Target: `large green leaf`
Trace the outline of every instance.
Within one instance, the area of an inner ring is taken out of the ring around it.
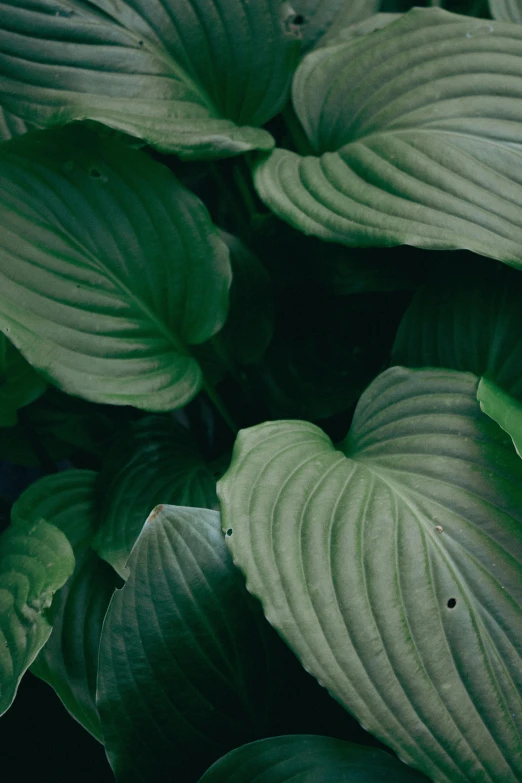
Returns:
[[[388,246],[407,244],[434,249],[465,248],[518,266],[522,265],[522,27],[451,14],[438,8],[415,9],[381,30],[337,46],[325,47],[307,55],[295,74],[292,99],[314,155],[303,156],[278,148],[255,167],[255,184],[261,198],[276,214],[305,233],[350,246]]]
[[[200,783],[242,783],[257,780],[267,783],[350,783],[387,783],[391,780],[400,783],[407,781],[413,783],[427,780],[424,776],[402,764],[396,759],[381,751],[327,737],[314,735],[291,735],[264,739],[233,750],[213,765],[200,779]]]
[[[477,398],[480,403],[481,409],[496,422],[505,431],[510,435],[518,455],[522,457],[522,403],[514,399],[509,395],[502,391],[496,384],[485,378],[482,378],[478,386],[477,393]]]
[[[239,433],[231,466],[218,486],[227,538],[235,562],[246,573],[248,589],[262,600],[266,616],[318,680],[373,733],[396,750],[400,758],[441,783],[517,783],[522,774],[522,465],[508,436],[482,412],[476,399],[478,379],[470,374],[446,370],[409,370],[394,367],[378,377],[360,399],[348,438],[336,448],[319,428],[301,421],[270,422]]]
[[[127,559],[149,513],[159,503],[217,509],[215,466],[206,463],[194,439],[186,429],[168,417],[150,416],[143,419],[122,433],[106,456],[96,486],[96,510],[99,520],[99,528],[93,543],[99,555],[109,562],[124,579],[128,576]]]
[[[247,593],[241,573],[234,567],[221,532],[219,514],[213,510],[160,506],[151,513],[129,558],[130,575],[123,589],[114,593],[103,627],[99,659],[98,706],[108,756],[118,781],[160,781],[168,769],[174,769],[178,783],[192,783],[211,764],[238,744],[279,733],[316,730],[318,725],[330,725],[328,704],[317,698],[317,685],[303,670],[263,617],[260,605]],[[341,731],[347,731],[341,720],[335,718]],[[322,688],[318,696],[327,697]]]
[[[489,0],[489,5],[491,14],[494,18],[504,22],[522,23],[522,4],[521,0]]]
[[[74,570],[74,554],[66,536],[54,526],[41,520],[35,523],[21,523],[10,527],[0,535],[0,715],[8,709],[14,698],[21,678],[51,634],[52,626],[47,617],[47,611],[51,605],[53,594],[64,585]]]
[[[91,470],[71,469],[43,477],[29,486],[14,504],[11,511],[11,520],[14,525],[25,521],[36,522],[42,518],[59,528],[67,537],[74,550],[88,545],[97,527],[97,521],[93,506],[94,489],[97,473]]]
[[[20,353],[4,335],[0,333],[0,427],[14,426],[18,422],[17,410],[37,399],[45,391],[47,383],[26,361]]]
[[[226,317],[230,269],[227,250],[200,201],[176,181],[170,171],[139,151],[133,150],[78,126],[26,136],[0,148],[0,327],[33,365],[65,391],[98,402],[132,405],[150,410],[168,410],[185,404],[201,388],[201,370],[188,348],[207,339],[221,327]]]
[[[392,364],[414,367],[443,367],[472,372],[476,375],[488,375],[507,392],[517,398],[522,400],[522,312],[520,304],[522,299],[522,281],[520,273],[504,267],[474,276],[458,274],[446,276],[442,282],[429,284],[416,293],[400,324],[393,349]]]
[[[330,29],[342,27],[353,24],[376,13],[379,8],[380,0],[325,0],[292,0],[292,7],[296,11],[298,25],[301,31],[304,51],[312,48]]]
[[[138,137],[161,149],[188,157],[210,158],[236,155],[250,149],[270,149],[274,141],[267,131],[256,128],[278,113],[285,100],[299,52],[299,39],[287,21],[292,9],[282,0],[126,0],[38,0],[8,0],[0,5],[0,104],[22,118],[46,127],[86,117]]]
[[[98,665],[98,653],[103,621],[113,592],[121,582],[114,570],[87,547],[83,547],[78,557],[74,574],[57,594],[53,603],[53,628],[50,637],[31,667],[31,672],[49,684],[54,689],[68,711],[86,729],[101,742],[102,734],[96,703],[96,688]]]

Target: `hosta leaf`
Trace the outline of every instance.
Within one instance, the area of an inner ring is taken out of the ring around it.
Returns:
[[[438,8],[412,10],[396,22],[355,41],[309,53],[297,70],[293,86],[293,103],[315,155],[303,156],[278,148],[255,167],[255,184],[261,198],[277,215],[305,233],[350,246],[368,246],[408,244],[433,249],[464,248],[520,266],[522,258],[522,27],[451,14]]]
[[[102,734],[96,703],[96,686],[98,666],[98,651],[104,617],[114,590],[121,582],[114,570],[87,547],[83,547],[73,575],[55,597],[53,604],[53,629],[50,637],[31,667],[31,672],[49,684],[56,692],[70,714],[98,740],[102,742]]]
[[[78,119],[91,119],[141,138],[156,147],[188,157],[210,158],[236,155],[250,149],[268,149],[274,144],[270,133],[258,128],[277,113],[286,100],[289,84],[299,52],[299,40],[287,22],[290,7],[281,0],[259,0],[249,3],[237,0],[38,0],[7,0],[0,5],[0,104],[18,116],[46,127]]]
[[[292,6],[297,14],[297,23],[301,30],[304,51],[310,49],[331,29],[353,24],[376,13],[380,4],[380,0],[336,0],[292,0]]]
[[[171,172],[142,153],[77,126],[46,133],[30,134],[0,148],[0,325],[33,366],[67,392],[98,402],[132,405],[150,410],[166,410],[183,405],[197,392],[202,382],[200,367],[189,353],[189,346],[206,340],[221,327],[226,317],[230,270],[227,251],[201,202],[176,182]]]
[[[350,40],[356,37],[366,35],[384,27],[392,22],[397,20],[400,15],[396,13],[377,13],[358,22],[339,26],[334,26],[320,39],[319,46],[327,46],[336,45]]]
[[[47,383],[26,361],[20,353],[4,335],[0,333],[0,427],[14,426],[18,422],[17,410],[38,398],[45,390]]]
[[[360,399],[348,438],[336,448],[319,428],[300,421],[269,422],[239,433],[231,466],[218,486],[227,538],[235,562],[246,573],[248,589],[262,600],[266,616],[317,679],[371,731],[395,750],[401,758],[439,783],[517,783],[522,774],[522,463],[503,431],[481,411],[476,398],[478,379],[470,374],[446,370],[409,370],[394,367],[378,377]]]
[[[14,525],[24,521],[33,522],[43,519],[53,524],[65,534],[74,550],[88,545],[97,527],[97,520],[93,508],[94,487],[97,473],[91,470],[71,469],[43,477],[29,486],[14,504],[11,511],[11,520]]]
[[[261,780],[265,783],[360,783],[388,783],[390,779],[399,783],[403,781],[426,781],[425,777],[382,751],[322,736],[310,735],[291,735],[274,738],[263,739],[233,750],[213,765],[200,779],[200,783],[244,783],[248,781]]]
[[[494,269],[477,277],[451,275],[442,282],[428,285],[415,294],[398,330],[393,350],[393,363],[413,367],[437,366],[469,371],[477,375],[487,375],[512,396],[522,399],[522,314],[520,306],[522,295],[522,281],[518,272],[505,268],[499,270]]]
[[[317,714],[328,721],[328,709],[316,701],[316,690],[309,687],[309,678],[265,620],[259,605],[246,591],[242,577],[229,556],[220,527],[219,514],[213,510],[160,506],[151,513],[129,558],[130,575],[123,589],[114,593],[103,627],[99,659],[98,706],[108,756],[118,781],[149,781],[158,779],[175,766],[177,781],[192,783],[206,768],[234,746],[276,733],[288,733],[290,723],[302,723],[302,717]]]
[[[46,610],[50,607],[53,595],[70,577],[74,568],[74,553],[65,535],[52,525],[41,520],[35,523],[21,523],[10,527],[0,535],[0,714],[4,713],[12,703],[21,678],[49,637],[52,627],[46,616]]]
[[[491,14],[494,18],[504,22],[522,23],[522,4],[520,0],[489,0],[489,5]]]
[[[478,386],[477,395],[482,410],[489,416],[498,423],[500,427],[510,435],[518,455],[522,457],[522,403],[514,399],[509,395],[502,391],[496,384],[485,378],[482,378]]]
[[[96,509],[99,520],[99,528],[93,544],[98,553],[113,566],[122,577],[128,577],[127,559],[149,513],[158,503],[209,508],[217,508],[216,479],[213,466],[205,462],[196,442],[189,432],[170,418],[158,416],[150,416],[143,419],[120,436],[106,456],[96,486]]]
[[[31,124],[25,122],[18,117],[12,114],[0,106],[0,142],[6,141],[17,136],[22,135],[33,128]]]

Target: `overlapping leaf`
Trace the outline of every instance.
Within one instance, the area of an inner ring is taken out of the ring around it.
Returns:
[[[504,392],[496,384],[485,378],[482,378],[477,389],[477,398],[480,402],[481,408],[487,415],[499,424],[502,429],[510,435],[518,455],[522,458],[522,403]]]
[[[511,22],[521,24],[522,22],[522,5],[520,0],[489,0],[489,6],[491,11],[491,15],[496,19],[506,22]]]
[[[233,559],[246,574],[248,588],[261,599],[267,616],[312,673],[373,733],[396,750],[400,757],[439,783],[517,783],[522,773],[522,464],[508,436],[482,412],[476,399],[478,379],[470,374],[446,370],[409,370],[395,367],[379,376],[360,399],[348,438],[337,448],[316,426],[295,420],[268,423],[240,432],[229,471],[217,486]]]
[[[401,783],[407,781],[412,783],[426,781],[425,777],[402,764],[394,758],[381,751],[327,737],[314,735],[290,735],[274,738],[264,739],[233,750],[213,765],[200,779],[200,783],[244,783],[248,781],[261,780],[265,783],[336,783],[387,783],[391,780]]]
[[[99,661],[98,704],[107,753],[118,781],[148,781],[161,779],[167,769],[175,769],[176,781],[192,783],[216,760],[237,745],[277,733],[288,733],[291,724],[299,731],[317,730],[317,723],[331,727],[331,716],[325,692],[306,674],[263,617],[260,605],[247,594],[242,576],[232,563],[220,527],[219,514],[213,510],[160,506],[151,513],[129,558],[130,575],[123,589],[114,594],[103,627]],[[341,718],[335,713],[335,721],[341,731],[347,731]]]
[[[189,345],[205,341],[221,327],[226,317],[230,269],[227,251],[201,202],[176,182],[172,174],[144,154],[77,126],[46,133],[30,134],[1,147],[0,156],[0,326],[31,363],[65,391],[99,402],[132,405],[150,410],[166,410],[185,404],[198,390],[202,382],[200,367],[190,354]]]
[[[413,10],[393,23],[356,41],[317,50],[308,55],[297,70],[293,86],[293,103],[315,155],[303,157],[288,150],[277,149],[255,167],[255,182],[260,197],[279,216],[307,234],[352,246],[388,246],[407,244],[434,249],[464,248],[516,265],[522,265],[522,27],[451,14],[438,8]]]
[[[299,50],[299,40],[288,24],[289,6],[281,0],[258,0],[250,3],[236,0],[38,0],[6,0],[0,4],[0,104],[19,117],[46,127],[78,119],[92,119],[134,135],[161,149],[189,157],[209,158],[233,156],[250,149],[270,149],[274,141],[267,131],[257,128],[277,113],[285,101]]]
[[[7,529],[0,537],[0,715],[8,709],[14,698],[21,678],[51,634],[52,626],[46,616],[54,593],[63,586],[74,570],[74,554],[66,536],[54,526],[42,520],[35,523],[20,523]]]
[[[99,529],[93,543],[94,547],[101,556],[110,563],[123,578],[129,574],[125,564],[148,515],[153,508],[160,503],[203,508],[217,508],[215,466],[206,463],[194,439],[186,429],[171,419],[158,416],[150,416],[143,419],[121,435],[107,454],[96,487],[96,512],[99,519]]]
[[[303,47],[305,51],[311,48],[331,29],[350,25],[376,13],[380,4],[380,0],[351,0],[347,2],[343,0],[293,0],[292,5],[298,16],[299,25],[302,35]]]
[[[393,350],[393,364],[415,367],[443,367],[474,372],[476,376],[487,375],[512,396],[522,400],[522,311],[520,305],[522,297],[522,281],[518,272],[504,268],[472,277],[468,274],[450,275],[439,283],[431,283],[416,293],[399,327]]]
[[[0,427],[13,426],[18,422],[17,410],[35,400],[44,392],[47,385],[45,380],[31,367],[8,339],[0,333]]]
[[[31,124],[25,122],[18,117],[5,110],[0,105],[0,142],[7,141],[17,136],[22,135],[32,128]]]

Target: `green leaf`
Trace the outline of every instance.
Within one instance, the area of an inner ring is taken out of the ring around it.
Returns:
[[[477,398],[480,403],[481,410],[483,411],[491,418],[506,432],[511,436],[513,443],[518,455],[522,457],[522,403],[514,399],[509,395],[504,392],[494,383],[483,377],[478,385],[477,394]]]
[[[252,149],[270,149],[274,143],[271,134],[257,127],[276,115],[286,100],[290,81],[299,53],[299,39],[288,23],[289,5],[281,0],[211,0],[38,0],[8,0],[0,5],[0,104],[21,118],[47,127],[79,119],[91,119],[138,137],[165,151],[200,159],[233,156]]]
[[[396,13],[376,13],[358,22],[334,26],[320,39],[319,46],[326,46],[337,45],[348,41],[359,36],[367,35],[376,31],[397,20],[400,15]]]
[[[158,506],[149,517],[129,558],[130,575],[123,588],[114,594],[103,627],[99,658],[98,705],[108,758],[118,781],[148,781],[161,779],[167,769],[175,768],[178,783],[192,783],[216,760],[237,745],[276,733],[287,733],[290,726],[318,713],[320,722],[328,721],[328,711],[318,697],[313,683],[263,617],[259,604],[245,591],[244,580],[230,559],[220,527],[219,514],[213,510]]]
[[[4,335],[0,333],[0,427],[8,427],[13,426],[18,422],[17,410],[29,404],[39,397],[45,391],[47,383],[26,361],[20,353]]]
[[[15,696],[21,678],[49,637],[52,627],[47,618],[47,611],[51,605],[53,594],[64,585],[74,570],[74,554],[66,536],[54,526],[42,520],[35,523],[18,524],[7,529],[0,537],[0,714],[4,713],[10,706]]]
[[[29,130],[33,129],[34,126],[25,122],[18,117],[12,114],[0,106],[0,142],[9,140],[17,136],[25,134]]]
[[[96,686],[98,666],[98,653],[103,621],[113,592],[121,583],[114,570],[84,545],[78,558],[74,574],[56,596],[53,605],[53,628],[49,639],[31,666],[31,673],[48,683],[55,691],[70,714],[99,741],[103,742],[96,702]]]
[[[419,782],[427,780],[424,776],[405,766],[396,759],[381,751],[328,737],[312,735],[291,735],[260,740],[233,750],[217,762],[204,774],[199,783],[241,783],[257,780],[267,783],[336,783],[387,783],[391,780],[401,783],[405,781]]]
[[[522,775],[522,464],[504,432],[481,411],[476,398],[478,379],[470,374],[446,370],[409,370],[394,367],[378,377],[360,399],[348,438],[336,448],[319,428],[300,421],[269,422],[239,433],[231,467],[217,486],[233,561],[246,573],[248,589],[261,600],[267,617],[309,670],[369,730],[394,749],[402,759],[440,783],[516,783]]]
[[[504,22],[510,22],[520,24],[522,23],[522,5],[521,0],[489,0],[489,6],[492,17]]]
[[[437,8],[412,10],[396,22],[355,41],[320,49],[306,56],[296,73],[293,85],[293,104],[315,155],[303,156],[278,148],[255,166],[255,186],[262,200],[274,213],[305,233],[350,246],[390,246],[406,244],[433,249],[467,249],[521,267],[522,256],[522,27],[455,15]]]
[[[188,346],[205,341],[220,328],[226,319],[230,269],[227,250],[200,201],[176,181],[168,170],[145,155],[76,125],[52,132],[31,134],[0,147],[0,325],[32,365],[65,391],[97,402],[132,405],[150,410],[167,410],[184,405],[196,394],[202,383],[201,371]]]
[[[11,524],[19,524],[25,522],[36,522],[42,518],[64,532],[74,551],[89,544],[97,526],[97,520],[93,508],[94,487],[97,475],[95,471],[79,469],[70,469],[40,478],[29,486],[20,496],[11,509]]]
[[[478,276],[467,273],[448,275],[442,282],[432,283],[416,293],[400,325],[393,348],[392,363],[414,367],[438,366],[473,372],[476,376],[487,375],[512,396],[522,400],[522,312],[520,306],[522,295],[522,281],[519,273],[504,267],[487,271]]]
[[[151,509],[160,503],[207,508],[217,508],[215,467],[206,463],[194,439],[186,429],[170,418],[159,416],[148,416],[132,426],[117,439],[112,449],[107,453],[96,486],[96,510],[99,520],[99,528],[92,545],[101,557],[109,562],[124,579],[128,576],[127,560]]]
[[[292,6],[298,16],[298,26],[301,30],[303,45],[305,51],[315,46],[320,39],[330,30],[351,25],[376,13],[380,4],[380,0],[351,0],[347,2],[343,0],[292,0]]]

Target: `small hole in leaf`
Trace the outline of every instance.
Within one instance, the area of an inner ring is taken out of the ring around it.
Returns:
[[[450,598],[447,602],[447,606],[449,609],[453,609],[456,605],[457,601],[455,598]]]
[[[230,528],[226,531],[226,535],[229,536],[231,536],[233,532],[234,531]]]
[[[97,179],[101,178],[102,175],[100,171],[94,167],[90,169],[89,173],[92,178]]]
[[[305,17],[301,14],[296,14],[293,20],[293,24],[298,25],[303,25],[305,22]]]
[[[145,43],[141,40],[139,41],[138,42],[138,46],[142,47],[144,44]]]

